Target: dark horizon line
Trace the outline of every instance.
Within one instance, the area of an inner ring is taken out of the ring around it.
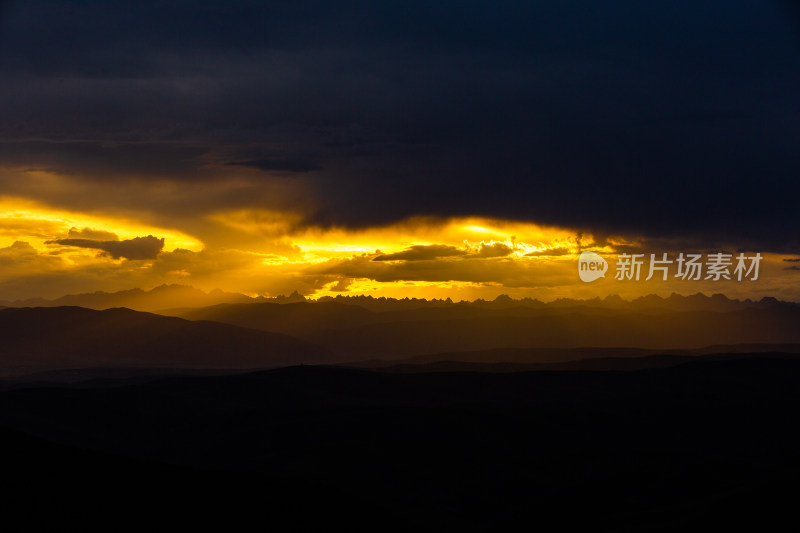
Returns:
[[[677,299],[702,298],[709,300],[715,299],[735,303],[762,303],[800,305],[800,302],[785,300],[772,296],[764,296],[760,300],[732,298],[720,292],[708,295],[701,291],[689,294],[672,293],[666,298],[652,292],[629,300],[616,293],[590,298],[579,298],[561,297],[547,301],[531,297],[515,298],[503,293],[491,300],[480,298],[472,300],[454,300],[449,297],[432,299],[412,297],[401,298],[382,296],[377,297],[370,294],[340,294],[315,298],[308,297],[295,290],[289,295],[282,294],[273,297],[261,296],[253,297],[243,293],[224,291],[218,288],[208,291],[189,285],[165,283],[148,290],[138,287],[111,292],[103,291],[80,293],[71,293],[55,298],[35,297],[11,300],[0,300],[0,306],[17,307],[27,303],[50,303],[70,298],[122,295],[126,293],[138,293],[142,295],[148,295],[158,291],[174,289],[189,290],[207,297],[217,294],[250,300],[239,302],[219,302],[223,303],[295,303],[304,302],[313,303],[345,300],[375,302],[411,302],[452,305],[501,303],[515,302],[546,305],[561,304],[572,302],[595,303],[615,303],[633,304],[648,300],[656,299],[664,302]]]

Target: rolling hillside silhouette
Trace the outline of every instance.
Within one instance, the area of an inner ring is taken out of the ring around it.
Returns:
[[[673,305],[658,307],[651,304],[646,310],[633,311],[628,307],[623,309],[589,306],[504,307],[495,309],[478,306],[451,306],[380,312],[330,301],[283,304],[225,304],[181,313],[184,318],[209,320],[292,335],[333,350],[343,359],[395,359],[424,354],[499,349],[603,347],[631,347],[661,350],[698,348],[715,344],[800,343],[800,306],[779,303],[740,308],[738,302],[726,311],[692,310],[675,310]]]
[[[0,310],[0,372],[6,375],[38,372],[50,370],[84,368],[164,368],[207,369],[256,369],[307,363],[331,362],[332,356],[326,349],[281,334],[258,331],[212,322],[197,322],[122,309],[97,311],[76,307],[52,308],[9,308]]]
[[[601,358],[638,358],[649,355],[692,356],[705,353],[752,352],[795,352],[800,340],[800,306],[777,304],[724,311],[677,311],[670,307],[638,311],[594,306],[490,307],[479,305],[432,306],[379,312],[335,301],[318,302],[225,304],[181,312],[186,319],[120,309],[97,311],[76,307],[0,308],[0,332],[5,338],[0,350],[0,373],[14,375],[76,369],[196,369],[243,370],[304,364],[365,362],[367,366],[442,362],[542,364]],[[701,350],[718,344],[716,349]]]
[[[0,308],[0,435],[16,463],[5,475],[17,492],[3,505],[7,516],[35,515],[37,525],[57,526],[53,513],[73,519],[88,499],[98,504],[86,521],[105,524],[138,505],[148,505],[141,517],[160,517],[163,524],[225,527],[260,520],[294,524],[298,530],[321,529],[334,522],[365,531],[499,530],[526,525],[606,531],[668,531],[739,526],[771,528],[789,518],[800,477],[799,436],[793,420],[800,405],[800,336],[797,306],[767,301],[751,307],[717,299],[720,310],[688,310],[650,304],[642,311],[612,301],[594,305],[511,305],[505,301],[377,310],[339,301],[230,304],[180,311],[191,320],[117,308],[101,311],[76,307]],[[89,485],[83,493],[69,489],[71,478]],[[185,513],[199,505],[209,508],[187,519]],[[158,482],[142,497],[140,486]]]
[[[786,345],[756,345],[740,344],[742,345],[711,346],[695,350],[652,350],[632,348],[505,349],[442,353],[417,356],[404,359],[362,361],[344,364],[349,367],[380,370],[390,372],[508,372],[554,370],[609,370],[620,371],[670,367],[686,363],[719,360],[770,358],[800,358],[800,344]]]
[[[101,310],[120,307],[124,307],[136,310],[152,312],[171,307],[193,307],[208,306],[226,302],[230,303],[239,302],[252,302],[254,299],[242,294],[214,290],[208,293],[194,287],[182,285],[162,285],[149,290],[143,290],[139,288],[114,292],[97,291],[93,293],[71,294],[55,299],[35,298],[13,301],[1,302],[9,307],[52,307],[75,306]]]

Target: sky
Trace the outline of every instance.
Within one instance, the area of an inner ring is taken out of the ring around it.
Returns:
[[[175,283],[270,296],[298,291],[307,296],[359,294],[470,299],[507,294],[545,299],[618,294],[721,292],[737,297],[800,299],[800,149],[800,4],[790,0],[474,2],[465,1],[349,2],[295,0],[282,2],[0,1],[0,301]],[[624,281],[607,277],[587,285],[577,277],[578,253],[591,248],[613,260],[621,253],[761,253],[764,258],[757,281],[712,280]]]

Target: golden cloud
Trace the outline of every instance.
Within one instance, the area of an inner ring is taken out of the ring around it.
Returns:
[[[418,217],[378,227],[357,228],[308,226],[300,215],[272,210],[246,210],[216,211],[190,226],[198,231],[190,235],[176,218],[175,227],[158,227],[106,213],[69,211],[18,198],[0,198],[0,300],[10,294],[53,297],[81,290],[120,290],[135,287],[149,288],[164,283],[186,283],[205,290],[215,289],[276,296],[297,290],[305,295],[318,296],[342,293],[447,298],[491,298],[504,292],[516,297],[591,297],[616,292],[628,297],[654,292],[664,295],[674,292],[720,291],[720,285],[673,282],[628,284],[600,280],[593,284],[581,284],[575,270],[577,254],[588,247],[604,255],[623,250],[675,245],[634,235],[606,237],[596,240],[589,232],[523,222],[475,217],[453,218]],[[753,298],[768,294],[798,299],[796,283],[781,257],[768,255],[763,266],[767,273],[758,284],[728,284],[724,289],[727,294]]]

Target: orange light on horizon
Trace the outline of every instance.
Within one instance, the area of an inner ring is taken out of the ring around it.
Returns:
[[[67,237],[71,229],[79,230],[88,228],[97,231],[113,233],[123,240],[150,235],[165,239],[165,250],[180,248],[196,251],[203,249],[203,242],[178,230],[152,226],[126,218],[77,212],[51,208],[30,200],[8,197],[0,197],[0,247],[8,246],[18,240],[28,242],[38,249],[48,249],[47,241]]]

